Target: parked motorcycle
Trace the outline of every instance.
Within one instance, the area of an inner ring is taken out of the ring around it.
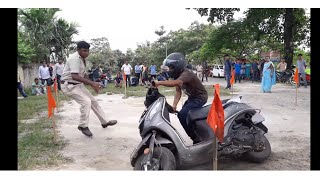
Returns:
[[[294,85],[295,83],[293,79],[294,73],[294,71],[290,69],[285,70],[283,73],[282,73],[278,71],[276,71],[276,80],[277,82],[286,83],[291,83],[289,84]]]
[[[193,130],[202,142],[193,145],[187,146],[179,133],[170,122],[169,113],[179,113],[173,111],[172,107],[167,103],[165,98],[157,89],[151,85],[148,89],[145,102],[146,109],[142,114],[139,121],[139,130],[142,140],[139,145],[135,148],[130,157],[131,164],[135,170],[165,170],[188,169],[194,167],[212,163],[213,155],[213,139],[215,136],[212,130],[206,122],[207,117],[211,104],[195,109],[190,110],[187,117],[193,124]],[[244,103],[241,103],[241,96],[237,98],[222,100],[224,111],[225,120],[224,139],[223,143],[218,142],[218,157],[227,156],[237,157],[241,156],[253,162],[262,162],[270,156],[271,152],[271,146],[264,134],[268,132],[268,128],[262,123],[265,119],[260,113],[260,110],[251,107]]]

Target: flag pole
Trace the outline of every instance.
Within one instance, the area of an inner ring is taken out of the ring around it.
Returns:
[[[125,87],[124,97],[122,98],[126,98],[127,96],[126,92],[127,82],[127,78],[125,73],[123,71],[122,77],[123,75],[123,79],[124,89]]]
[[[125,83],[125,97],[124,95],[125,99],[127,97],[126,92],[127,80],[126,78]]]
[[[55,90],[56,100],[57,98],[56,106],[56,110],[59,111],[59,107],[58,109],[59,104],[59,100],[58,96],[59,96],[58,90],[58,86],[57,79],[55,81],[56,86]]]
[[[53,136],[54,143],[57,143],[56,138],[56,124],[54,114],[53,114],[51,118],[48,118],[52,120],[53,125],[54,137]]]
[[[56,124],[54,116],[54,112],[55,108],[53,107],[56,107],[56,103],[54,102],[54,98],[51,91],[51,86],[47,86],[47,90],[48,104],[48,119],[51,120],[52,120],[54,135],[53,140],[56,145]],[[54,104],[52,107],[52,101],[50,100],[53,100]],[[50,113],[51,111],[52,113],[52,114]]]
[[[233,99],[233,85],[231,85],[231,89],[232,97]]]
[[[217,137],[215,137],[213,141],[213,170],[215,170],[216,172],[217,168],[217,160],[218,162],[217,153],[218,145],[217,141]]]
[[[295,104],[297,107],[297,102],[298,90],[298,85],[296,85],[296,99]]]

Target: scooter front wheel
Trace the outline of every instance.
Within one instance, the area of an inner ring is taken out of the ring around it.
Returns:
[[[173,154],[170,150],[165,147],[155,147],[154,150],[152,160],[148,166],[146,163],[147,155],[142,153],[137,160],[134,166],[134,170],[175,170],[176,168],[176,163],[175,158]]]

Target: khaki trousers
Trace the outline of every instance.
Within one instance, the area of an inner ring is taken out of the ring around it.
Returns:
[[[199,79],[201,79],[203,74],[202,71],[197,71],[197,75]]]
[[[61,84],[61,88],[62,92],[74,100],[81,105],[80,110],[81,115],[80,116],[80,122],[79,127],[88,127],[89,119],[90,109],[92,109],[99,119],[102,125],[103,124],[108,123],[105,114],[95,98],[94,97],[87,89],[83,84],[74,85],[70,84]]]

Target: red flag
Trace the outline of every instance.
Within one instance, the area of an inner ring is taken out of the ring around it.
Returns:
[[[56,103],[53,96],[51,91],[51,87],[49,86],[47,86],[47,90],[48,104],[48,118],[49,118],[53,115],[53,111],[56,106]]]
[[[57,79],[54,79],[54,91],[57,92]]]
[[[232,70],[232,75],[230,80],[230,84],[233,86],[235,79],[235,72],[236,71]]]
[[[297,87],[299,84],[299,75],[298,68],[296,68],[296,70],[294,74],[294,78],[293,78],[296,83]]]
[[[220,143],[222,143],[224,138],[224,111],[221,100],[220,99],[220,86],[219,84],[215,84],[214,87],[215,91],[214,94],[214,98],[209,112],[207,118],[207,122],[209,125],[213,130]]]

